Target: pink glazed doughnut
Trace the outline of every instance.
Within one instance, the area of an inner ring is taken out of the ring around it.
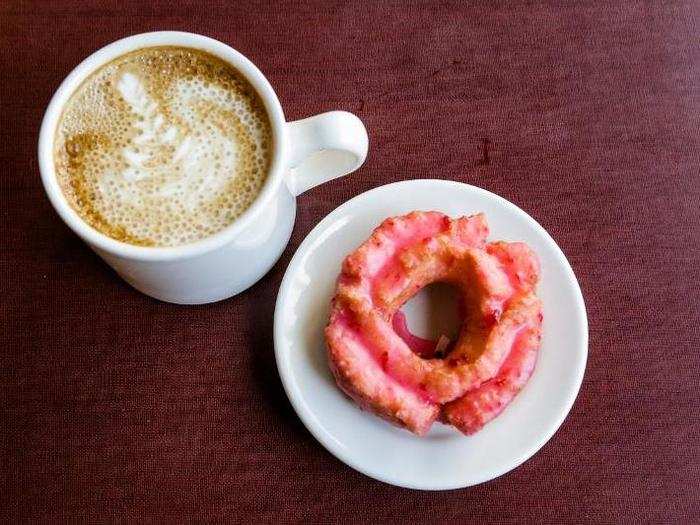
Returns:
[[[488,228],[484,214],[453,219],[439,212],[413,212],[403,216],[386,219],[363,244],[344,259],[331,307],[330,320],[325,332],[330,366],[339,387],[361,407],[395,424],[419,435],[425,434],[437,418],[466,434],[474,434],[502,411],[523,387],[534,370],[541,337],[542,307],[534,292],[539,276],[539,262],[531,249],[523,243],[487,242]],[[452,284],[459,289],[464,313],[459,337],[445,357],[432,356],[424,349],[411,348],[414,338],[398,335],[394,317],[404,303],[426,285],[438,281]]]

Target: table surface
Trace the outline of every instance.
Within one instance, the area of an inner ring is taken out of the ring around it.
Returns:
[[[395,521],[699,522],[700,518],[700,87],[700,3],[675,1],[664,7],[639,2],[538,3],[339,3],[171,2],[3,2],[0,8],[0,152],[2,244],[0,255],[0,368],[1,518],[157,519],[308,522]],[[336,460],[312,438],[294,414],[280,383],[273,356],[272,323],[275,296],[288,261],[301,240],[322,217],[350,197],[381,184],[413,178],[443,178],[471,183],[502,195],[527,211],[551,233],[571,262],[583,288],[590,324],[590,354],[582,389],[570,415],[553,439],[526,464],[494,481],[469,489],[430,493],[395,488],[367,478]],[[247,292],[217,304],[189,308],[160,303],[134,291],[97,258],[59,219],[42,192],[35,153],[38,129],[46,104],[63,77],[90,52],[124,35],[159,29],[180,29],[212,36],[244,52],[269,77],[290,120],[335,108],[355,112],[365,123],[370,136],[370,156],[359,172],[301,195],[292,241],[274,269]]]

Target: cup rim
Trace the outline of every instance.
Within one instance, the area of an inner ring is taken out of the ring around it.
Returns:
[[[46,193],[54,208],[65,223],[78,235],[92,247],[125,258],[139,260],[160,261],[190,258],[219,248],[232,241],[246,226],[250,224],[265,205],[269,203],[282,182],[281,177],[287,146],[284,114],[277,96],[269,82],[259,69],[245,56],[223,42],[199,34],[176,31],[156,31],[128,36],[105,46],[94,52],[77,65],[62,82],[54,94],[45,112],[39,133],[38,158],[41,177]],[[60,117],[66,102],[82,82],[99,67],[120,56],[140,48],[163,46],[169,45],[194,48],[212,54],[234,66],[250,83],[260,97],[267,112],[271,127],[273,147],[267,178],[260,192],[248,208],[231,224],[217,233],[195,242],[171,247],[152,247],[132,245],[112,238],[100,232],[83,220],[68,202],[60,187],[56,176],[53,155],[54,139]]]

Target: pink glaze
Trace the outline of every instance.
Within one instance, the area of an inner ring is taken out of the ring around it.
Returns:
[[[329,344],[331,368],[341,389],[358,403],[364,409],[369,410],[391,422],[401,424],[420,435],[426,432],[438,416],[439,407],[426,402],[412,391],[385,374],[379,363],[367,350],[367,346],[344,314],[336,313],[325,333]]]
[[[519,333],[514,343],[510,353],[496,377],[486,382],[476,389],[469,392],[459,399],[443,405],[441,418],[445,422],[453,425],[464,434],[469,435],[476,433],[487,423],[499,415],[522,389],[534,371],[539,347],[541,326],[539,322],[535,327],[524,327]]]
[[[523,326],[536,326],[539,335],[540,302],[533,294],[540,267],[533,253],[522,243],[485,243],[488,230],[483,214],[452,220],[438,212],[414,212],[405,216],[385,220],[360,247],[345,259],[333,303],[330,322],[326,332],[331,366],[339,386],[362,406],[391,421],[420,434],[424,433],[445,404],[455,402],[486,385],[505,368]],[[438,280],[453,283],[461,289],[466,312],[459,339],[446,359],[434,358],[435,343],[412,335],[407,329],[404,315],[397,309],[424,286]],[[453,416],[456,421],[467,420],[461,416]]]
[[[373,277],[379,274],[386,264],[394,259],[395,255],[408,245],[430,238],[444,230],[448,225],[446,221],[447,217],[437,212],[427,212],[415,216],[413,221],[404,221],[401,217],[386,219],[374,233],[368,241],[367,249],[359,249],[348,256],[345,261],[345,266],[356,266],[361,268],[362,272],[369,277]]]
[[[394,315],[392,319],[392,327],[397,334],[409,347],[416,354],[425,359],[434,357],[437,341],[430,340],[416,336],[409,331],[405,314],[399,310]]]

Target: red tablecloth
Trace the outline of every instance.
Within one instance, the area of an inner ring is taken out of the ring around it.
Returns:
[[[7,518],[118,520],[132,519],[333,522],[367,521],[612,522],[697,522],[700,514],[700,3],[678,1],[664,7],[640,2],[534,3],[383,3],[135,2],[5,2],[0,7],[0,180],[1,188],[0,317],[0,512]],[[354,195],[387,182],[422,177],[453,179],[481,186],[518,204],[548,229],[569,258],[582,286],[590,322],[590,355],[582,390],[568,419],[551,441],[523,466],[497,480],[475,488],[428,494],[388,486],[359,474],[332,457],[305,430],[286,399],[276,371],[271,333],[274,299],[288,260],[307,232],[328,212]],[[35,154],[39,124],[51,94],[67,73],[89,53],[121,36],[157,29],[184,29],[218,38],[248,55],[271,80],[290,120],[331,109],[346,109],[361,116],[370,134],[370,157],[358,173],[301,195],[294,236],[282,259],[262,281],[238,297],[203,307],[181,307],[157,302],[129,288],[62,223],[42,193]],[[490,151],[488,164],[481,157],[485,140]]]

